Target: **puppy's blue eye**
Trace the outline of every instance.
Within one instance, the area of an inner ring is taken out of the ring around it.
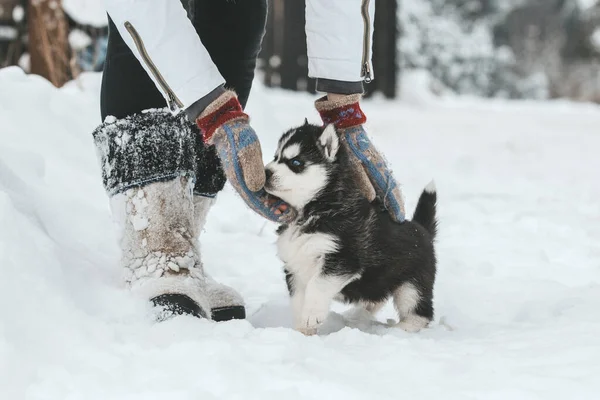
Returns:
[[[292,159],[291,161],[290,159],[290,164],[295,167],[299,167],[303,165],[303,162],[297,159]]]

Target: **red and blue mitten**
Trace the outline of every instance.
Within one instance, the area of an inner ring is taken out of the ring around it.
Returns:
[[[361,95],[347,95],[340,99],[330,100],[324,97],[316,101],[315,105],[325,125],[334,124],[349,155],[357,182],[366,198],[373,201],[376,195],[382,200],[386,209],[395,221],[402,222],[405,218],[405,209],[402,194],[398,185],[380,152],[371,143],[363,126],[366,121],[366,117],[360,107],[359,103]]]
[[[215,146],[228,180],[243,199],[255,212],[272,221],[281,223],[289,221],[293,216],[294,211],[281,200],[270,195],[264,190],[265,174],[260,144],[257,135],[250,125],[248,116],[242,111],[242,107],[233,91],[227,91],[214,101],[201,113],[196,122],[202,133],[204,142]]]

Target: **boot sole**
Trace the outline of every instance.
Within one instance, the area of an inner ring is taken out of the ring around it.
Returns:
[[[181,294],[164,294],[150,299],[153,305],[161,310],[157,317],[159,322],[166,320],[178,315],[190,315],[199,318],[207,318],[205,312],[188,296]],[[240,305],[231,306],[215,308],[211,309],[211,319],[216,322],[222,322],[237,319],[246,319],[245,307]]]
[[[227,321],[235,319],[245,319],[246,317],[245,307],[240,305],[236,306],[232,306],[215,308],[211,309],[212,319],[213,321],[220,322]]]
[[[161,309],[157,317],[158,321],[163,321],[178,315],[189,315],[200,318],[207,318],[206,313],[188,296],[181,294],[165,294],[154,297],[150,300],[154,306]]]

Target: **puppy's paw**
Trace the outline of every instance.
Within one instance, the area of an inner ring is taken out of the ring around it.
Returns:
[[[317,334],[317,329],[316,327],[314,328],[296,328],[297,332],[298,331],[306,336],[313,336]]]
[[[406,321],[403,321],[396,324],[396,328],[397,327],[409,333],[416,333],[418,332],[423,328]]]
[[[324,312],[319,310],[309,310],[308,312],[304,312],[299,320],[296,325],[296,330],[308,336],[316,335],[317,331],[317,328],[323,323],[327,316],[327,311]]]
[[[423,317],[415,315],[410,315],[395,325],[397,327],[407,332],[411,333],[415,333],[428,326],[429,320]]]

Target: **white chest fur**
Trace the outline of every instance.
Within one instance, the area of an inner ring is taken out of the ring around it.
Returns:
[[[322,233],[302,233],[300,226],[292,224],[280,235],[277,244],[279,258],[284,262],[287,269],[294,274],[299,281],[305,283],[312,277],[320,273],[325,255],[336,251],[338,247],[335,236]]]

